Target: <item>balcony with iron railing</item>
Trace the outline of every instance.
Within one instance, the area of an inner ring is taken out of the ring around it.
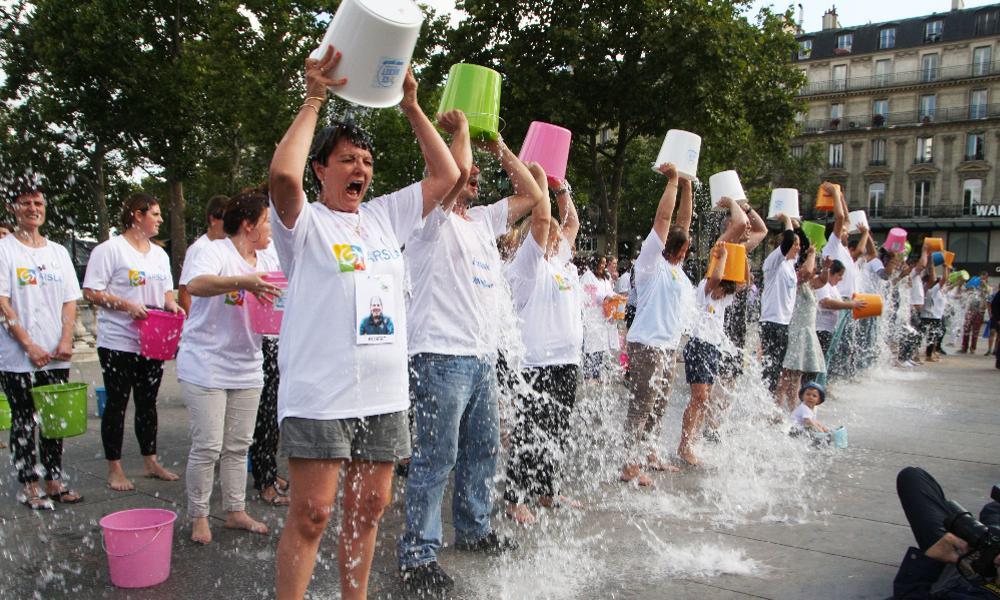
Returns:
[[[1000,61],[987,62],[945,67],[928,68],[919,70],[822,81],[807,83],[799,91],[799,96],[807,96],[903,86],[958,80],[995,75],[1000,75]]]
[[[886,205],[884,201],[880,205],[868,207],[867,215],[870,221],[912,219],[950,219],[977,218],[976,204],[965,203],[961,204],[947,203],[941,204],[931,201],[921,204],[916,203],[911,199],[909,203],[900,205]],[[833,214],[826,211],[816,211],[812,206],[802,206],[802,218],[822,220],[829,217]],[[979,202],[978,206],[989,206]]]
[[[835,131],[845,131],[859,129],[873,129],[906,126],[928,125],[936,123],[956,122],[1000,117],[1000,103],[993,104],[976,104],[938,109],[926,112],[917,110],[876,114],[855,115],[829,119],[814,119],[803,122],[803,133],[812,134]]]

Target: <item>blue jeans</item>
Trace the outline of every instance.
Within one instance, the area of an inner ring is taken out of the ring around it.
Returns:
[[[406,487],[406,528],[398,546],[400,568],[410,568],[435,561],[437,551],[442,545],[442,501],[450,473],[454,467],[455,475],[452,506],[457,542],[473,542],[489,534],[493,490],[499,452],[498,392],[494,360],[477,357],[421,353],[410,357],[410,396],[414,411],[415,441]]]

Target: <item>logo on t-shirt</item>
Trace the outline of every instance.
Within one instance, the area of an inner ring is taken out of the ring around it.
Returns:
[[[225,297],[225,304],[233,306],[243,306],[245,297],[245,290],[238,290],[227,293]]]
[[[360,246],[348,244],[333,244],[332,248],[339,265],[340,272],[345,272],[364,271],[366,268],[364,254]]]
[[[554,278],[557,284],[560,291],[567,291],[572,289],[572,286],[561,274],[555,273]]]
[[[128,273],[129,285],[131,287],[137,287],[146,285],[146,272],[134,269],[130,269]]]
[[[38,285],[37,274],[35,269],[27,268],[16,268],[17,279],[19,286]]]

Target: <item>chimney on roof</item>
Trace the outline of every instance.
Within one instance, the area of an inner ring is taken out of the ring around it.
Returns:
[[[797,28],[800,32],[803,31],[804,21],[804,8],[802,3],[798,3],[798,19]]]
[[[822,20],[822,30],[840,29],[840,25],[835,5],[824,14]],[[952,0],[955,1],[962,1],[960,0]]]
[[[952,0],[951,5],[951,10],[962,10],[965,8],[965,4],[964,0]]]

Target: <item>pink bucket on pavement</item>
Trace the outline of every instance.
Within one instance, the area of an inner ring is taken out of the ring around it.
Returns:
[[[249,293],[249,312],[252,328],[257,333],[265,335],[279,335],[287,294],[288,280],[280,270],[262,275],[261,279],[281,289],[282,295],[275,298],[273,304],[262,302],[253,295]]]
[[[568,158],[572,134],[569,129],[543,122],[533,121],[530,125],[518,158],[523,162],[538,162],[543,168],[548,176],[565,182]]]
[[[907,239],[907,231],[902,228],[895,227],[890,230],[884,243],[883,247],[892,252],[896,253],[905,252],[905,248]]]
[[[182,313],[175,313],[154,309],[147,309],[147,319],[135,321],[139,331],[141,355],[151,359],[168,360],[175,358],[179,344],[183,327],[184,317]]]
[[[163,509],[132,509],[112,513],[102,518],[99,523],[103,530],[103,546],[107,554],[111,581],[116,586],[122,588],[142,588],[160,584],[169,577],[171,565],[173,530],[177,516],[175,512]]]

